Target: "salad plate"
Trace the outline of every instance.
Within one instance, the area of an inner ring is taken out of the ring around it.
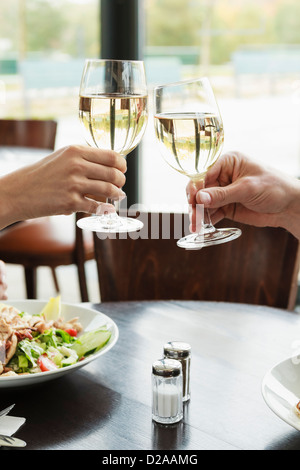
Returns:
[[[0,378],[0,388],[12,388],[32,385],[54,379],[77,370],[95,360],[110,350],[114,346],[118,339],[119,333],[118,328],[114,321],[104,314],[87,306],[80,304],[61,303],[61,317],[65,322],[69,321],[77,316],[83,330],[78,335],[78,339],[83,335],[89,332],[93,332],[102,328],[109,330],[110,336],[107,342],[97,351],[86,356],[84,359],[70,365],[52,370],[21,375],[13,375]],[[21,312],[25,312],[31,315],[38,315],[46,305],[48,301],[38,300],[10,300],[1,302],[2,304],[6,304],[14,307]]]
[[[277,364],[268,371],[264,377],[262,383],[262,394],[266,403],[273,412],[280,418],[288,424],[300,431],[300,410],[297,414],[296,405],[300,400],[300,361],[298,357],[293,356]]]

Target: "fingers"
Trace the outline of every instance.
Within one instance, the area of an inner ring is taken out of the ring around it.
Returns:
[[[203,204],[207,207],[211,205],[212,201],[212,197],[210,193],[203,190],[200,190],[196,196],[196,200],[199,201],[197,202]]]
[[[204,218],[203,205],[196,205],[194,206],[189,206],[189,219],[190,223],[189,228],[190,232],[194,233],[195,232],[200,232],[202,228],[204,220]]]
[[[115,168],[119,170],[123,173],[126,171],[127,166],[126,159],[117,153],[111,150],[106,150],[98,149],[90,147],[81,147],[81,152],[83,157],[90,162],[100,164],[104,166]]]
[[[194,205],[196,204],[196,195],[200,188],[203,187],[203,181],[200,186],[199,188],[193,181],[189,181],[188,185],[187,186],[186,191],[188,202],[189,204]]]
[[[114,199],[124,196],[124,193],[116,190],[113,186],[120,189],[125,183],[126,179],[124,174],[127,168],[127,164],[125,158],[113,151],[98,149],[83,146],[82,155],[87,164],[84,169],[85,175],[89,180],[90,190],[91,193],[93,190],[92,185],[92,181],[95,181],[101,185],[97,184],[98,189],[97,194],[106,194],[105,195]],[[80,162],[78,162],[79,166]]]
[[[89,197],[98,201],[102,202],[108,198],[114,200],[118,200],[125,199],[126,195],[122,189],[116,186],[111,183],[102,181],[94,180],[86,180],[82,185],[81,194],[85,197]]]
[[[69,168],[70,176],[68,179],[69,188],[68,193],[70,197],[70,205],[75,211],[82,210],[82,204],[86,212],[94,212],[98,205],[93,205],[92,210],[86,201],[86,197],[98,202],[104,199],[109,198],[115,200],[122,199],[127,195],[120,189],[124,186],[126,179],[124,173],[127,167],[125,158],[112,151],[98,149],[86,147],[69,147],[65,150],[70,156],[70,164]],[[80,210],[73,206],[78,203],[78,197],[80,204]]]
[[[8,287],[6,281],[6,267],[5,263],[1,260],[0,261],[0,299],[3,300],[7,300],[7,293],[6,295],[7,287]]]
[[[113,167],[105,166],[101,164],[89,164],[86,169],[85,175],[89,180],[89,182],[94,181],[100,181],[105,183],[109,183],[117,187],[117,188],[121,188],[125,183],[126,179],[124,174],[118,169]]]
[[[241,199],[245,197],[245,193],[243,193],[240,182],[235,183],[230,184],[232,185],[221,187],[207,188],[199,191],[196,195],[196,202],[199,204],[204,204],[205,207],[212,208],[216,208],[225,206],[232,203],[238,202],[242,202]]]
[[[101,180],[109,182],[119,187],[123,186],[125,183],[125,174],[127,167],[126,159],[112,150],[104,150],[90,147],[80,146],[69,146],[60,150],[57,154],[64,163],[68,162],[69,171],[73,174],[83,175],[90,179]]]
[[[98,203],[98,207],[96,209],[95,214],[100,215],[102,215],[116,212],[116,211],[115,207],[111,204],[105,203]]]
[[[102,214],[114,213],[116,210],[114,206],[112,204],[104,203],[99,202],[92,199],[87,198],[83,198],[81,207],[80,212],[84,212],[89,214],[104,215]]]

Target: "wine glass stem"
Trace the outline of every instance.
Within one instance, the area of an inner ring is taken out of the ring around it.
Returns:
[[[105,211],[102,217],[102,222],[107,224],[106,227],[107,228],[108,228],[118,223],[119,217],[116,210],[113,212],[107,212]],[[106,203],[113,205],[115,208],[115,202],[113,199],[107,198],[106,201]]]
[[[107,205],[108,204],[110,204],[115,207],[116,212],[117,211],[119,206],[118,207],[118,203],[116,206],[116,201],[114,199],[108,198],[106,200]],[[115,211],[114,213],[110,213],[109,215],[114,218],[118,217],[118,215]],[[120,154],[122,157],[126,159],[126,155],[124,154]]]
[[[214,226],[211,221],[210,213],[208,209],[204,209],[204,219],[202,222],[202,228],[206,233],[210,233],[215,231],[216,230]],[[201,179],[194,182],[195,188],[196,186],[197,191],[205,188],[205,178],[201,178]]]
[[[114,205],[114,200],[113,199],[107,198],[106,201],[107,204],[110,204],[114,206],[115,204]]]
[[[210,214],[208,209],[205,209],[206,217],[207,222],[205,223],[204,221],[204,227],[206,232],[213,232],[215,231],[215,227],[213,225],[211,221]]]

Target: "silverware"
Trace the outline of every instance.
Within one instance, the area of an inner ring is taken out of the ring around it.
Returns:
[[[15,405],[16,404],[12,404],[12,405],[6,408],[1,411],[0,412],[0,417],[7,415]]]
[[[27,445],[25,441],[22,440],[11,436],[7,436],[3,435],[0,434],[0,446],[17,447],[23,447]]]

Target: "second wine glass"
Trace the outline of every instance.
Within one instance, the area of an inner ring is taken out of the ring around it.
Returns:
[[[125,157],[140,143],[146,128],[148,119],[147,102],[147,86],[144,65],[143,61],[91,59],[86,61],[80,87],[79,116],[84,132],[85,139],[89,145],[103,149],[113,150]],[[115,233],[135,231],[143,228],[143,223],[137,219],[121,217],[115,212],[107,214],[82,218],[77,223],[80,228],[98,232],[110,232]],[[107,200],[108,203],[114,204],[113,200]]]
[[[209,80],[205,77],[198,79],[185,81],[159,86],[154,89],[154,110],[155,132],[163,156],[170,166],[191,179],[197,190],[205,188],[205,177],[207,172],[220,156],[224,140],[223,122]],[[208,210],[201,222],[201,228],[199,233],[186,236],[176,242],[178,246],[187,249],[198,249],[208,246],[230,241],[240,236],[242,232],[237,228],[215,228],[211,222]]]

